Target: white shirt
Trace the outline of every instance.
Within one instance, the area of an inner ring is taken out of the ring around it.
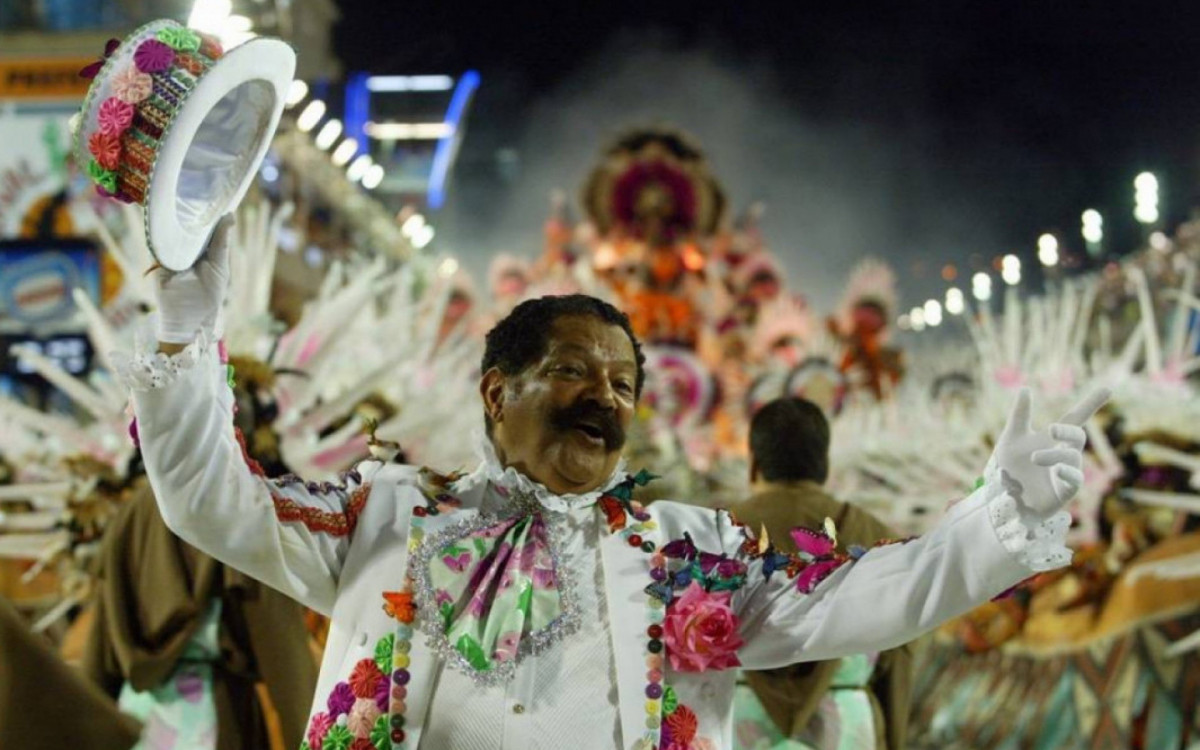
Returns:
[[[479,687],[472,678],[455,669],[443,667],[438,678],[421,743],[422,750],[515,750],[581,747],[579,737],[589,737],[587,748],[603,748],[599,738],[612,738],[606,747],[621,748],[615,667],[598,542],[604,532],[602,514],[586,499],[565,512],[547,511],[546,521],[559,525],[563,559],[574,579],[581,617],[580,629],[550,650],[521,662],[510,684]],[[483,506],[484,511],[496,511],[502,498],[491,492]]]

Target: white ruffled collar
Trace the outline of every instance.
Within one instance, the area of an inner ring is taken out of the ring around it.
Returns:
[[[628,478],[625,459],[621,458],[608,480],[598,489],[587,493],[559,495],[512,467],[505,467],[500,461],[491,440],[478,430],[475,434],[475,446],[481,462],[478,468],[466,479],[465,484],[473,485],[481,481],[489,481],[506,495],[523,495],[535,497],[540,505],[550,511],[563,512],[591,507],[605,493]]]

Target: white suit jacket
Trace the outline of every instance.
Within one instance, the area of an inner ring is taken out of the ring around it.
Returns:
[[[385,666],[393,649],[404,669],[403,701],[391,700],[384,715],[392,748],[417,748],[441,659],[416,633],[385,611],[383,593],[401,590],[410,550],[413,509],[428,505],[414,467],[367,462],[349,475],[344,485],[265,480],[249,469],[232,427],[232,396],[215,350],[201,340],[163,370],[163,359],[125,376],[134,387],[134,404],[145,465],[166,522],[180,537],[217,559],[333,618],[312,713],[324,712],[330,692],[364,659],[376,658]],[[748,582],[732,599],[744,644],[737,653],[744,668],[762,669],[896,647],[1000,593],[1036,572],[1029,554],[1033,532],[1021,526],[998,482],[989,482],[954,506],[930,533],[910,542],[877,548],[833,573],[810,594],[801,593],[784,573],[761,576],[761,561],[749,560]],[[622,747],[646,750],[659,746],[661,701],[647,701],[647,619],[650,555],[616,532],[600,542],[610,630],[616,665]],[[696,736],[710,738],[709,746],[732,748],[732,701],[736,669],[676,673],[667,664],[663,680],[700,721]],[[698,549],[736,556],[746,536],[727,513],[660,501],[645,509],[656,523],[640,535],[657,546],[689,533]],[[485,473],[477,473],[454,486],[461,508],[420,519],[425,536],[476,513],[485,492],[494,491]],[[402,718],[387,714],[402,705]]]

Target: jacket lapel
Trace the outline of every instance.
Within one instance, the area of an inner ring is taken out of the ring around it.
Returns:
[[[651,581],[649,575],[651,554],[630,543],[630,535],[636,534],[657,545],[657,532],[638,528],[639,524],[630,519],[631,526],[600,540],[611,638],[617,677],[618,700],[623,746],[632,750],[650,750],[659,744],[659,713],[650,713],[646,691],[648,629],[652,608],[644,589]]]
[[[407,641],[408,652],[393,647],[393,692],[388,706],[394,723],[396,713],[403,716],[404,739],[398,743],[393,730],[393,746],[412,748],[418,747],[436,679],[443,666],[437,653],[427,645],[424,634],[417,631],[415,622],[409,626],[399,622],[395,630],[395,644]],[[408,543],[400,570],[407,570],[408,562],[416,546],[424,539],[455,524],[474,518],[478,513],[478,507],[486,482],[458,496],[463,505],[457,510],[419,517],[410,513],[397,522],[408,525],[406,536]],[[403,668],[407,671],[407,683],[402,686],[403,690],[397,691],[396,671]],[[424,504],[424,499],[417,496],[413,498],[419,506]]]

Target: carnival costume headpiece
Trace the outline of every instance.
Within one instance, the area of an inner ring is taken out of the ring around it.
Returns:
[[[239,203],[252,182],[278,124],[295,68],[295,53],[286,43],[273,39],[253,39],[225,53],[217,38],[191,30],[171,20],[158,20],[141,27],[122,41],[110,40],[103,59],[80,72],[93,80],[74,130],[76,156],[103,195],[143,206],[146,240],[157,262],[175,272],[190,267],[201,253],[219,219]]]

